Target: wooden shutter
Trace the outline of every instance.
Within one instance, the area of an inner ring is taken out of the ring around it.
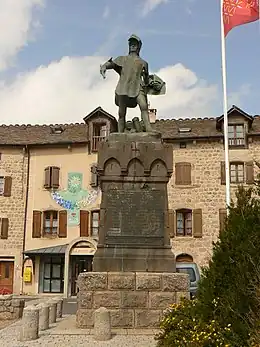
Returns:
[[[51,188],[55,189],[59,188],[59,180],[60,168],[58,167],[53,166],[52,168],[51,166]]]
[[[32,237],[35,238],[40,238],[41,236],[42,217],[42,212],[40,211],[33,211],[33,220],[32,233]]]
[[[246,183],[249,184],[253,184],[254,182],[254,166],[253,161],[249,161],[251,162],[246,162]]]
[[[193,236],[196,238],[201,238],[202,236],[202,209],[196,209],[194,210],[193,211]]]
[[[80,213],[80,237],[88,237],[89,235],[89,212],[85,210],[81,210]]]
[[[5,176],[4,179],[4,195],[5,197],[9,197],[11,196],[12,182],[12,177],[8,176]]]
[[[175,166],[175,184],[178,185],[190,185],[191,183],[191,164],[189,163],[176,163]]]
[[[93,187],[97,187],[98,185],[98,181],[97,168],[97,164],[92,164],[91,167],[91,178],[90,185]]]
[[[221,184],[224,185],[226,184],[226,178],[225,167],[225,163],[223,160],[221,163]]]
[[[51,167],[46,167],[44,171],[45,171],[44,182],[44,188],[50,188],[51,186]]]
[[[63,211],[59,211],[59,232],[58,234],[60,238],[66,238],[67,236],[67,211],[65,210],[61,210]]]
[[[173,210],[168,210],[168,229],[169,235],[170,237],[174,237],[175,235],[176,224],[175,211]]]
[[[8,235],[9,223],[9,219],[7,218],[2,218],[1,221],[1,239],[8,239]]]
[[[223,232],[224,228],[225,228],[225,224],[227,216],[227,210],[225,209],[219,209],[219,225],[220,233]]]

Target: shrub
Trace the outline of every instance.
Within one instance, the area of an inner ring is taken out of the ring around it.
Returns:
[[[161,323],[161,332],[155,337],[158,341],[157,347],[219,347],[223,346],[227,347],[231,347],[230,341],[232,340],[232,336],[231,323],[224,327],[220,327],[216,320],[212,320],[206,323],[202,321],[198,311],[197,300],[188,301],[187,299],[180,302],[182,303],[173,305],[167,311]]]

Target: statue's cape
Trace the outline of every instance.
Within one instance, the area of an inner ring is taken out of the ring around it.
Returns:
[[[148,95],[164,95],[166,92],[166,83],[159,77],[155,74],[149,76],[149,84],[146,90]]]

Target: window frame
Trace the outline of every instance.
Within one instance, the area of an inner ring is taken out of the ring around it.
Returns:
[[[99,236],[100,220],[100,210],[92,210],[90,213],[90,235],[93,237],[97,237]],[[94,219],[93,217],[96,212],[98,215],[98,227],[94,227],[93,224]],[[97,229],[97,233],[94,234],[93,231],[93,229]]]
[[[241,184],[245,183],[245,178],[246,180],[245,173],[245,164],[244,162],[236,161],[234,162],[230,162],[230,183],[233,184]],[[239,177],[238,173],[239,173],[238,167],[241,166],[243,167],[243,180],[241,181],[239,181]],[[232,166],[235,166],[235,172],[236,176],[234,182],[232,179]]]
[[[241,123],[236,123],[238,124],[228,124],[228,139],[228,143],[230,147],[245,147],[246,143],[246,139],[245,124]],[[237,137],[237,127],[243,127],[243,137]],[[233,128],[233,132],[230,132],[229,130],[231,126]],[[230,138],[229,134],[232,134],[231,133],[235,136],[231,137]],[[239,143],[242,139],[243,141],[243,143]]]
[[[192,237],[193,235],[193,216],[192,209],[180,209],[176,210],[176,236],[179,237]],[[178,229],[178,221],[179,223],[178,216],[180,213],[182,216],[183,226],[182,230],[183,229],[182,233],[180,233],[179,234]],[[186,223],[189,222],[190,222],[190,228],[186,227]],[[189,214],[190,215],[190,219],[188,219],[185,217]],[[186,229],[190,229],[190,231],[189,231]]]
[[[43,210],[42,232],[43,236],[53,236],[58,237],[59,229],[59,211],[55,210],[45,210],[44,212]],[[50,227],[46,227],[45,222],[46,224],[47,217],[46,219],[46,214],[47,214],[50,213]],[[56,221],[57,226],[53,226],[53,222]],[[46,232],[46,229],[50,228],[50,232]],[[57,216],[57,218],[55,220],[54,215],[55,213]],[[54,229],[56,229],[56,232],[53,232]]]
[[[4,196],[5,182],[5,176],[0,176],[0,188],[2,186],[2,190],[0,189],[0,196]]]
[[[92,124],[92,133],[91,144],[91,148],[92,152],[97,152],[99,143],[104,141],[107,137],[109,132],[108,124],[105,122],[95,122],[93,123]],[[102,128],[104,128],[103,130],[105,130],[103,136],[102,133]],[[99,131],[96,131],[97,130]]]

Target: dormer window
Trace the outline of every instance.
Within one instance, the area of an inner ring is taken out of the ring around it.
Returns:
[[[229,145],[234,147],[245,146],[245,130],[244,125],[240,124],[241,125],[233,124],[232,125],[228,125],[228,131]]]
[[[59,134],[63,133],[63,128],[60,126],[53,126],[55,127],[51,127],[51,133],[54,134]]]
[[[103,141],[107,138],[108,134],[108,128],[106,124],[95,124],[94,122],[93,127],[92,145],[92,151],[97,151],[99,143]]]

